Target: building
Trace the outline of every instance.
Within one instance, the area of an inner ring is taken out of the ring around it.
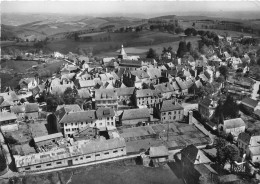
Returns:
[[[96,108],[101,107],[110,107],[116,109],[117,109],[118,105],[117,98],[117,91],[114,89],[97,89],[99,90],[95,90],[95,102]]]
[[[158,84],[161,77],[162,77],[161,73],[161,69],[157,68],[146,68],[148,69],[144,69],[146,70],[148,75],[149,75],[150,82],[148,83],[157,84]]]
[[[79,80],[79,88],[82,89],[80,88],[85,88],[91,90],[93,90],[96,84],[94,80]]]
[[[234,119],[224,120],[224,125],[220,125],[223,129],[223,131],[227,134],[231,133],[234,137],[238,137],[239,134],[243,132],[245,132],[246,125],[244,121],[240,118],[236,118]]]
[[[150,147],[149,151],[149,155],[151,159],[152,163],[152,165],[156,166],[157,165],[160,163],[166,162],[168,161],[169,153],[168,148],[166,146],[162,145],[161,146],[155,147]]]
[[[249,112],[253,112],[257,109],[259,109],[258,105],[258,101],[248,97],[247,97],[243,99],[242,98],[241,103],[245,109],[246,108]]]
[[[188,94],[188,90],[193,84],[194,83],[192,79],[183,80],[179,77],[176,77],[175,79],[180,89],[180,93],[183,95],[187,95]]]
[[[162,98],[165,99],[169,99],[176,95],[177,93],[178,95],[178,90],[179,88],[176,89],[173,84],[173,82],[165,82],[167,83],[163,83],[155,85],[154,86],[155,90],[159,91],[162,95]]]
[[[121,106],[122,107],[127,107],[125,106],[131,107],[135,104],[133,104],[133,99],[135,91],[135,87],[127,87],[125,88],[116,88],[117,93],[118,105],[119,110]]]
[[[238,148],[240,149],[241,153],[245,153],[249,158],[251,158],[252,163],[253,162],[260,162],[260,135],[250,135],[247,133],[243,132],[239,134],[237,140]]]
[[[7,112],[0,112],[0,124],[1,130],[2,132],[6,132],[18,130],[18,124],[16,120],[17,120],[17,116],[13,113]]]
[[[123,75],[123,80],[124,84],[128,87],[135,87],[141,89],[142,89],[142,87],[143,83],[150,84],[150,76],[143,70],[136,70],[132,71],[126,71]]]
[[[158,114],[160,119],[162,122],[173,121],[179,121],[183,120],[184,112],[184,108],[174,100],[164,100],[159,104],[157,105],[156,110],[157,114]]]
[[[143,109],[132,109],[124,110],[120,118],[121,123],[123,127],[134,127],[144,125],[148,122],[150,121],[150,114],[149,109],[145,108],[141,108]]]
[[[34,88],[38,85],[38,81],[34,78],[24,78],[20,80],[19,83],[20,89],[24,90],[28,90],[27,91]]]
[[[208,119],[210,119],[214,113],[217,106],[217,103],[211,99],[210,99],[206,97],[207,98],[202,99],[199,103],[198,106],[198,110],[202,117]]]
[[[101,107],[96,110],[96,116],[95,127],[99,129],[101,131],[106,131],[108,129],[114,129],[116,126],[115,120],[116,122],[115,111],[111,108],[105,108]]]
[[[135,100],[136,106],[140,107],[141,106],[154,106],[156,104],[160,103],[162,101],[162,97],[160,93],[161,92],[155,91],[157,90],[145,89],[140,89],[142,90],[137,90],[135,94]]]
[[[124,156],[126,155],[126,146],[125,142],[123,138],[116,138],[114,139],[105,140],[83,141],[77,141],[74,145],[64,148],[60,148],[55,150],[23,156],[17,155],[14,156],[16,168],[17,168],[18,172],[36,171],[52,169],[56,168],[65,167],[82,164],[94,162],[102,160],[114,158]]]
[[[24,112],[25,118],[32,119],[38,119],[39,115],[39,105],[36,103],[29,103],[25,104],[25,110]]]
[[[62,133],[56,133],[52,134],[43,136],[37,137],[34,138],[34,142],[36,146],[36,147],[40,147],[51,143],[53,142],[57,142],[59,140],[63,138],[63,137]]]

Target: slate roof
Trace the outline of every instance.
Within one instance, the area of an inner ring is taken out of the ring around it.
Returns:
[[[97,89],[99,90],[95,90],[95,99],[97,100],[108,99],[112,99],[116,100],[117,98],[117,91],[114,89]]]
[[[25,113],[27,113],[38,112],[39,110],[39,105],[36,103],[29,103],[25,104]]]
[[[82,88],[84,89],[79,89],[77,90],[78,92],[79,97],[82,98],[90,98],[91,96],[88,89]]]
[[[150,118],[150,114],[149,109],[145,108],[141,108],[143,109],[132,109],[124,110],[122,116],[122,120],[131,120],[135,119]]]
[[[190,145],[189,145],[183,149],[181,151],[182,159],[183,157],[184,156],[192,163],[194,163],[196,160],[198,153],[199,150],[192,144]]]
[[[258,109],[254,111],[254,114],[260,117],[260,109]]]
[[[4,99],[4,100],[9,102],[12,103],[12,102],[20,100],[14,91],[12,91],[8,92],[0,93],[0,97],[1,95]]]
[[[56,111],[60,110],[60,109],[64,108],[66,112],[75,111],[73,112],[80,111],[81,111],[81,109],[79,105],[77,104],[71,104],[69,105],[58,105],[56,109]]]
[[[96,84],[94,80],[79,80],[79,84],[81,88],[88,87],[94,87]]]
[[[0,112],[0,123],[1,121],[12,120],[17,119],[16,115],[14,113],[4,112]]]
[[[118,97],[119,96],[129,96],[133,95],[135,88],[136,87],[127,87],[125,88],[118,88],[116,89]]]
[[[151,158],[156,157],[160,157],[169,156],[169,152],[167,147],[166,149],[166,146],[162,145],[163,146],[154,147],[150,147],[149,154]]]
[[[249,144],[251,137],[248,133],[243,132],[238,135],[238,140],[240,140],[244,142],[245,143]]]
[[[224,120],[224,128],[227,129],[236,128],[240,127],[245,126],[245,122],[240,118],[236,118],[234,119]]]
[[[187,80],[186,81],[181,79],[182,78],[176,77],[176,81],[180,88],[183,90],[190,88],[193,84],[193,81],[191,79]]]
[[[115,115],[115,113],[113,109],[111,108],[107,108],[101,107],[96,110],[96,114],[97,118],[110,117],[116,116]]]
[[[147,68],[147,73],[151,80],[152,79],[157,79],[161,77],[161,70],[156,68]]]
[[[63,137],[62,133],[58,132],[60,133],[56,133],[42,136],[39,137],[35,137],[34,139],[35,144],[36,143],[44,141],[53,139],[58,138],[62,138]]]
[[[243,99],[242,99],[241,103],[243,103],[243,104],[255,107],[258,105],[258,101],[255,100],[248,97],[247,97]]]
[[[16,114],[23,113],[24,113],[25,109],[25,106],[23,105],[16,105],[12,107],[11,108],[11,112]]]
[[[0,107],[7,107],[12,105],[8,102],[6,101],[3,101],[0,105]]]
[[[137,90],[136,93],[136,97],[139,97],[137,98],[142,97],[157,96],[158,95],[158,91],[149,89],[140,89],[142,90]]]
[[[59,122],[59,123],[63,123],[80,122],[91,121],[96,119],[95,114],[95,110],[90,110],[88,111],[80,111],[74,112],[70,111],[70,112],[64,114],[64,115]]]
[[[175,91],[174,87],[168,82],[167,83],[163,83],[156,85],[154,85],[154,87],[156,90],[162,92],[160,93],[165,93]]]
[[[140,79],[150,78],[149,77],[149,75],[147,74],[148,73],[142,70],[133,70],[135,71],[131,71],[131,74],[139,78]]]
[[[124,59],[120,61],[119,64],[121,66],[129,66],[132,67],[130,66],[137,67],[141,67],[142,66],[142,62],[139,60],[128,60]]]
[[[182,110],[184,109],[180,104],[176,103],[174,102],[176,101],[170,100],[164,100],[162,103],[160,111],[162,112],[166,112],[176,110]]]

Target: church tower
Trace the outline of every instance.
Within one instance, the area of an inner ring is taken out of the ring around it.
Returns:
[[[127,57],[127,55],[123,47],[123,44],[120,51],[120,52],[118,56],[118,58],[122,59],[126,59]]]

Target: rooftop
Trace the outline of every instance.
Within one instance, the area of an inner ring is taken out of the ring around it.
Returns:
[[[62,133],[58,132],[60,133],[49,134],[51,135],[46,135],[38,137],[35,137],[34,139],[35,144],[36,143],[44,141],[53,139],[58,138],[59,138],[63,137]]]
[[[119,96],[129,96],[134,94],[135,87],[128,87],[124,88],[118,88],[116,89],[118,97]]]
[[[80,122],[91,121],[96,119],[95,114],[95,110],[91,110],[87,111],[79,111],[75,112],[71,111],[64,114],[64,115],[59,122],[59,123],[63,123]]]
[[[16,120],[17,118],[17,117],[14,113],[6,112],[0,112],[0,122],[3,121],[12,120]]]
[[[141,108],[143,109],[131,109],[125,110],[123,111],[122,120],[131,120],[135,119],[150,118],[150,114],[149,109],[145,108]]]
[[[174,100],[164,100],[162,103],[160,111],[163,112],[171,111],[176,110],[181,110],[185,109],[179,104],[177,102],[176,104]]]
[[[116,100],[117,98],[117,93],[115,89],[97,89],[99,90],[95,90],[95,100],[102,100],[109,99]]]
[[[166,146],[162,145],[161,146],[155,147],[150,147],[149,153],[150,157],[159,157],[168,156],[169,154],[168,148]]]
[[[108,108],[100,107],[102,108],[98,108],[96,111],[96,114],[97,118],[110,117],[116,116],[115,115],[115,113],[113,109],[112,108]]]
[[[241,103],[247,105],[255,107],[258,105],[258,101],[247,97],[247,98],[242,99]]]
[[[36,103],[29,103],[25,104],[25,113],[27,113],[38,112],[39,110],[39,105]]]
[[[245,122],[240,118],[236,118],[234,119],[224,120],[224,129],[229,129],[236,128],[244,126],[246,126]]]

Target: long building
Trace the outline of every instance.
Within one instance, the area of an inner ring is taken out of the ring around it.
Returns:
[[[60,148],[56,150],[23,156],[14,155],[16,167],[19,172],[25,172],[45,170],[76,165],[78,165],[92,162],[119,157],[126,155],[126,146],[124,138],[113,138],[115,139],[103,140],[94,140],[96,141],[85,140],[79,141],[74,143],[74,145],[64,148]]]

